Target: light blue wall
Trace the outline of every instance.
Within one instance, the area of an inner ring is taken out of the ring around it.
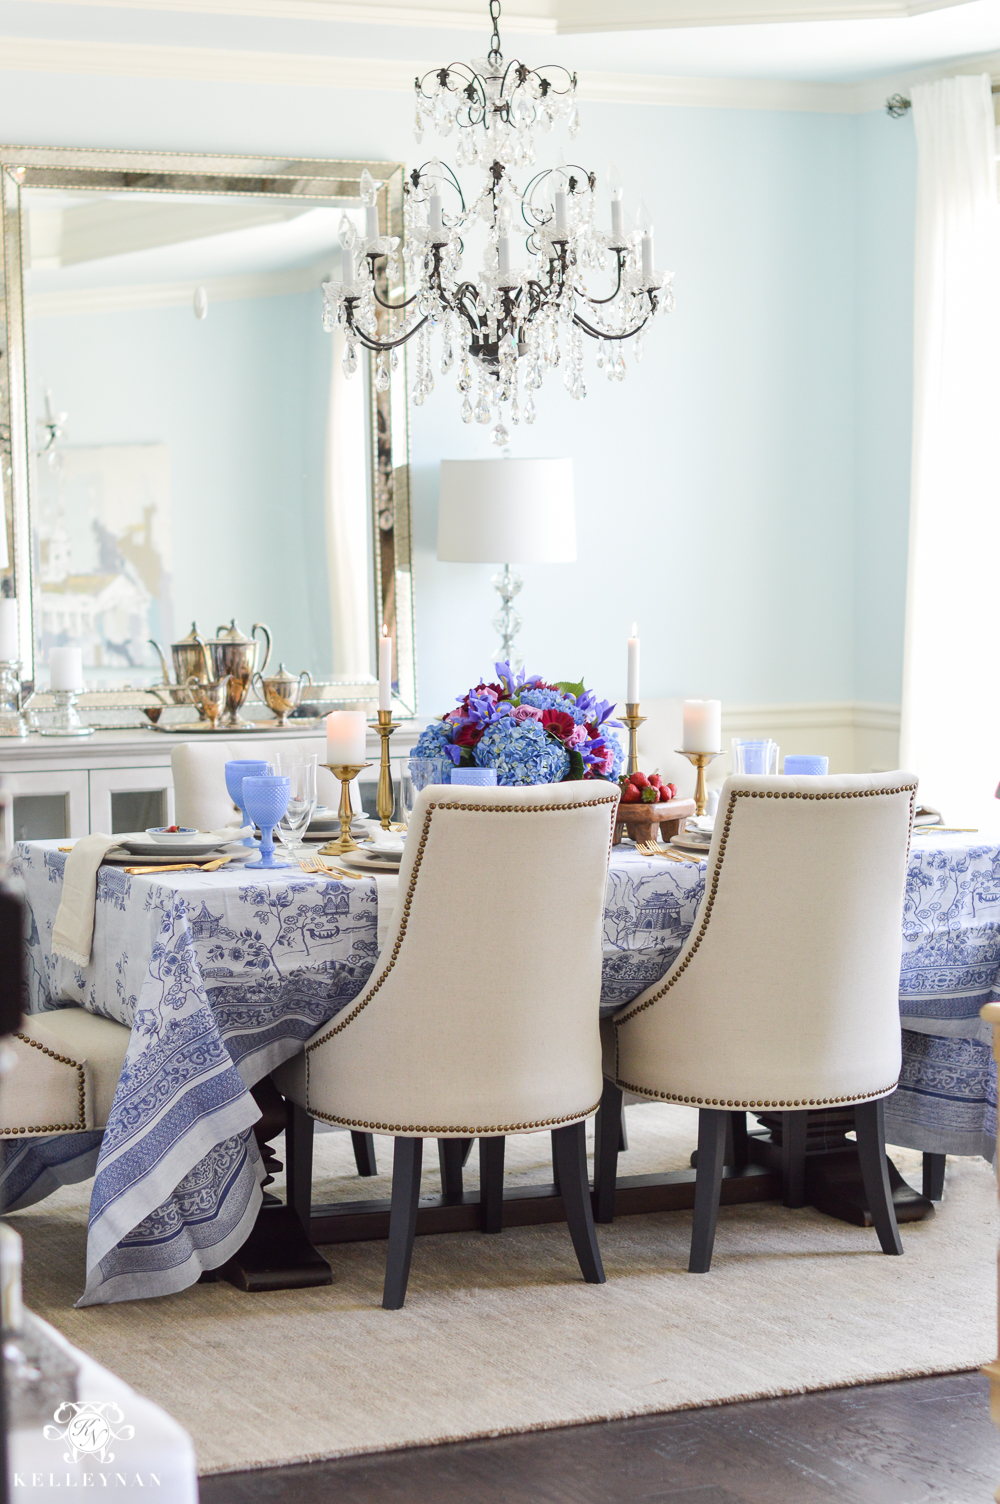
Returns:
[[[581,674],[610,698],[624,695],[624,639],[634,617],[643,631],[643,694],[713,695],[738,703],[898,698],[908,443],[903,443],[910,378],[908,363],[912,177],[905,141],[911,126],[844,116],[587,104],[580,135],[566,155],[603,173],[609,157],[618,163],[633,207],[640,188],[656,223],[657,262],[676,273],[677,311],[653,329],[641,368],[613,387],[589,365],[587,401],[575,404],[549,376],[535,427],[514,437],[514,454],[572,454],[576,461],[580,560],[573,566],[535,566],[525,570],[523,650],[530,666],[555,678]],[[0,74],[0,129],[6,140],[421,160],[435,148],[414,146],[410,97],[390,93]],[[434,557],[437,466],[441,458],[489,454],[487,430],[463,428],[450,376],[410,418],[421,711],[440,710],[489,663],[494,642],[489,567],[438,564]],[[895,394],[878,394],[890,351]]]
[[[908,526],[913,373],[913,279],[916,179],[916,144],[911,118],[895,121],[882,113],[859,116],[854,123],[857,167],[857,300],[855,537],[856,621],[855,654],[855,697],[862,701],[898,703],[901,693]]]
[[[204,636],[234,616],[245,633],[260,618],[273,630],[275,652],[291,667],[329,674],[332,666],[323,515],[324,406],[329,384],[329,342],[321,331],[321,294],[317,293],[212,302],[204,322],[187,306],[35,318],[28,324],[28,356],[32,395],[37,400],[43,385],[52,386],[55,402],[68,413],[67,442],[73,445],[165,443],[169,448],[174,579],[174,627],[183,636],[195,617]]]

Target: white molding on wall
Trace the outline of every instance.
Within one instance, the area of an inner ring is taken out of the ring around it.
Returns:
[[[127,43],[52,40],[45,38],[0,37],[0,71],[59,73],[254,85],[411,92],[414,76],[436,66],[433,61],[364,58]],[[774,80],[672,77],[661,75],[587,72],[580,76],[579,95],[582,101],[689,107],[839,113],[859,113],[882,108],[886,95],[947,72],[989,72],[1000,76],[1000,53],[856,85]]]
[[[771,728],[771,732],[840,728],[884,731],[898,734],[900,725],[900,709],[899,705],[849,701],[845,702],[811,702],[723,706],[723,733],[739,735],[745,728],[762,729]]]
[[[512,34],[610,32],[634,29],[657,29],[908,17],[961,4],[965,0],[711,0],[628,0],[627,5],[609,9],[604,0],[516,0],[517,9],[504,12],[504,29]],[[441,0],[434,6],[423,0],[371,0],[365,5],[355,0],[95,0],[103,8],[118,8],[298,20],[479,31],[483,29],[482,0]],[[94,0],[49,0],[53,2],[95,6]]]

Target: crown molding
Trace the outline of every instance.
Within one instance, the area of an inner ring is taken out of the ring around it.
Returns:
[[[436,67],[434,61],[341,57],[307,54],[15,37],[0,37],[0,70],[273,86],[411,92],[415,75]],[[640,104],[685,107],[856,114],[881,109],[887,95],[948,74],[986,72],[1000,76],[1000,52],[853,84],[591,72],[581,73],[577,93],[582,102]]]
[[[627,0],[624,6],[609,9],[604,0],[516,0],[516,9],[504,11],[504,30],[514,34],[562,34],[718,26],[909,17],[966,3],[962,0],[710,0]],[[483,0],[446,0],[430,6],[423,0],[322,0],[33,0],[36,4],[53,3],[139,10],[153,10],[246,17],[414,27],[453,30],[484,31]]]

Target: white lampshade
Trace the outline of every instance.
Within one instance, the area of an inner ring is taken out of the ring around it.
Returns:
[[[441,461],[437,558],[446,562],[509,563],[521,564],[576,561],[576,543],[572,459],[547,458],[501,458],[484,460],[445,460]]]

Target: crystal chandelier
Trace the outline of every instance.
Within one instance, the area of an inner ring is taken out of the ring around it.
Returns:
[[[488,58],[470,64],[451,64],[416,80],[416,138],[419,143],[429,122],[442,138],[457,130],[457,163],[486,169],[486,183],[473,202],[467,202],[456,174],[436,158],[411,172],[405,192],[404,241],[379,235],[376,184],[366,169],[360,183],[367,218],[364,238],[345,215],[341,225],[342,281],[324,283],[324,328],[345,330],[344,371],[350,377],[358,367],[358,345],[374,352],[376,389],[386,390],[401,346],[415,340],[414,404],[421,406],[433,389],[431,335],[441,332],[440,372],[446,375],[457,362],[462,421],[494,425],[491,437],[499,447],[510,441],[506,423],[535,422],[535,395],[548,371],[559,365],[572,398],[585,398],[583,335],[596,341],[596,365],[613,381],[625,378],[624,345],[630,340],[636,361],[642,356],[642,333],[652,317],[673,308],[672,274],[653,270],[653,227],[641,201],[634,228],[626,232],[621,183],[615,168],[609,168],[610,231],[597,227],[595,174],[561,159],[555,167],[535,173],[534,131],[567,119],[571,137],[577,133],[576,75],[556,65],[532,70],[519,61],[504,62],[498,34],[500,0],[489,0],[493,30]],[[477,280],[462,274],[467,243],[478,234],[485,242]],[[523,234],[527,265],[515,268],[513,244]],[[402,275],[412,296],[387,291]],[[384,276],[375,267],[385,257]]]

